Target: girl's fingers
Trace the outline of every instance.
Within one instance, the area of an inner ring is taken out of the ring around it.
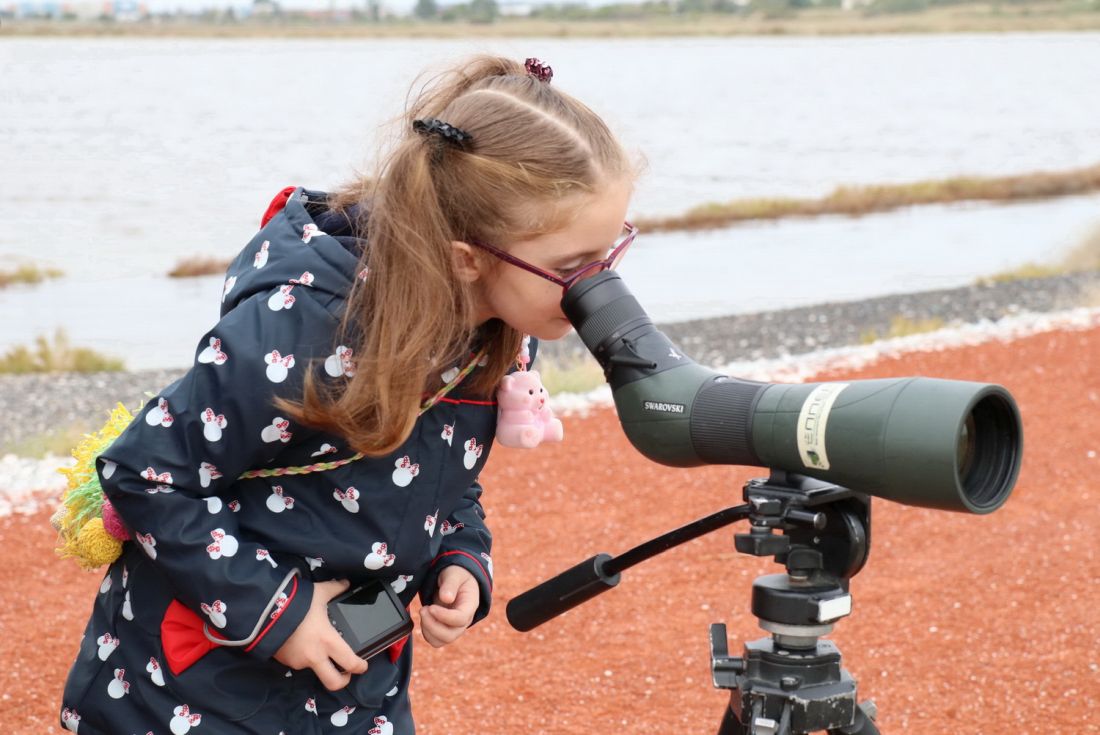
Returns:
[[[350,674],[360,674],[366,671],[368,667],[368,662],[357,655],[343,639],[337,635],[329,644],[328,657],[338,666]]]
[[[431,645],[437,648],[454,640],[455,636],[451,633],[451,629],[436,620],[428,608],[421,608],[421,628],[424,639]]]
[[[426,642],[427,642],[433,647],[438,648],[445,644],[445,642],[441,640],[432,632],[426,627],[422,627],[422,634]]]
[[[346,687],[350,682],[351,674],[347,673],[342,673],[338,671],[332,661],[327,658],[323,661],[316,662],[311,668],[323,685],[330,691],[337,691]]]
[[[471,580],[470,584],[464,584],[458,589],[455,601],[452,606],[457,609],[469,609],[469,613],[471,617],[477,609],[480,602],[480,591],[476,582]]]
[[[438,647],[453,642],[463,634],[471,622],[471,615],[460,611],[443,608],[437,605],[433,605],[421,609],[421,625],[425,639],[434,646]]]
[[[432,605],[422,609],[427,611],[432,615],[434,619],[446,626],[454,628],[464,628],[468,626],[472,616],[467,611],[457,608],[453,609],[437,605]]]
[[[320,582],[314,584],[314,594],[327,603],[340,594],[346,591],[350,588],[350,584],[349,580],[343,579],[338,580],[331,580]]]

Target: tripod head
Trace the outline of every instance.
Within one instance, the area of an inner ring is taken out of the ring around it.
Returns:
[[[753,479],[744,486],[744,497],[750,507],[750,532],[735,535],[735,547],[739,552],[756,556],[771,556],[786,567],[786,573],[758,577],[753,586],[752,611],[760,621],[761,627],[773,633],[778,644],[795,648],[815,645],[818,636],[828,633],[834,621],[850,613],[849,580],[865,565],[870,549],[870,498],[839,486],[783,471],[774,471],[768,479]]]
[[[750,532],[735,535],[735,547],[739,552],[756,556],[774,556],[776,561],[786,566],[789,573],[797,577],[828,575],[846,581],[862,569],[869,555],[870,539],[870,497],[837,485],[783,470],[773,470],[767,479],[752,479],[744,486],[743,497],[749,507]]]

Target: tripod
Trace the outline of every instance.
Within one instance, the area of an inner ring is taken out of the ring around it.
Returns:
[[[836,621],[852,612],[848,580],[862,569],[870,550],[870,498],[840,486],[775,469],[767,479],[751,479],[744,487],[745,504],[728,508],[650,540],[618,556],[598,554],[514,598],[507,607],[508,620],[515,629],[525,632],[617,585],[624,570],[673,547],[740,520],[750,520],[751,530],[735,536],[736,551],[757,556],[772,556],[786,567],[786,574],[763,575],[754,581],[751,610],[771,637],[747,643],[742,657],[729,657],[725,625],[713,623],[709,632],[714,686],[731,690],[731,699],[719,729],[719,735],[804,735],[825,730],[831,735],[878,735],[873,702],[856,704],[856,681],[841,667],[840,652],[833,642],[818,640],[831,631]]]
[[[786,573],[760,576],[753,583],[752,611],[770,637],[746,643],[743,657],[729,657],[725,624],[710,625],[711,661],[714,687],[731,690],[730,704],[719,727],[719,735],[799,735],[825,730],[831,735],[876,735],[874,702],[856,703],[856,682],[841,665],[841,653],[833,642],[819,640],[833,629],[834,622],[852,612],[848,580],[861,569],[869,553],[870,499],[839,486],[777,471],[767,480],[751,480],[743,490],[749,507],[750,533],[735,534],[735,550],[755,556],[772,556],[786,567]]]

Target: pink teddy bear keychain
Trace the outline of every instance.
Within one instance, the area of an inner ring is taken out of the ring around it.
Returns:
[[[530,360],[528,345],[530,338],[525,336],[522,349],[517,359],[521,369],[504,377],[497,391],[498,417],[496,440],[504,446],[519,448],[534,448],[544,441],[551,442],[562,441],[564,433],[562,422],[554,416],[548,401],[549,397],[542,383],[538,372],[525,369]]]

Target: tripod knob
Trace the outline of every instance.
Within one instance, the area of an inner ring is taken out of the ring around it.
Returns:
[[[737,689],[737,677],[745,671],[745,663],[742,658],[729,656],[728,647],[727,630],[725,624],[715,623],[710,626],[710,642],[713,685],[717,688],[726,689]]]
[[[752,735],[779,735],[779,723],[771,718],[761,717],[753,719],[752,726]]]
[[[779,555],[789,550],[791,544],[789,536],[773,534],[770,527],[754,525],[749,533],[735,534],[735,548],[738,552],[761,557]]]

